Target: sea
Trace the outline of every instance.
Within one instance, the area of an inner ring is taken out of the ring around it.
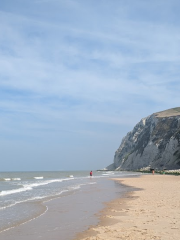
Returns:
[[[80,214],[80,210],[73,215],[75,216],[84,219],[84,214],[86,215],[87,223],[83,220],[80,226],[76,226],[76,232],[86,229],[89,224],[97,224],[97,218],[95,214],[104,207],[104,202],[112,200],[113,198],[121,196],[125,190],[122,185],[115,184],[114,181],[110,181],[109,179],[114,178],[134,176],[138,176],[138,173],[105,171],[93,171],[93,176],[89,177],[89,171],[49,171],[45,172],[38,171],[34,172],[0,172],[0,234],[8,231],[21,225],[29,222],[40,217],[41,216],[47,214],[48,210],[47,203],[55,200],[56,199],[62,199],[66,204],[66,208],[69,209],[77,202],[75,196],[79,196],[80,199],[84,199],[78,209],[86,208],[82,213],[82,217],[77,215]],[[62,213],[62,227],[61,232],[66,236],[68,236],[69,229],[72,229],[71,234],[68,239],[75,233],[75,222],[72,222],[72,226],[66,227],[71,222],[72,214],[70,215],[67,209],[66,213]],[[67,225],[63,227],[63,223],[67,218]],[[90,203],[87,208],[88,199],[91,199]]]

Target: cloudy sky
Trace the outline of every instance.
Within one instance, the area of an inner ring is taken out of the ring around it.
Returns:
[[[140,119],[158,111],[180,106],[180,17],[179,13],[180,5],[179,0],[46,0],[0,0],[0,158],[1,164],[0,171],[45,170],[60,170],[97,169],[105,167],[113,162],[114,154],[127,132],[132,130],[134,126]]]

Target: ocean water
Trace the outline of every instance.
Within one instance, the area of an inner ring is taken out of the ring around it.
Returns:
[[[52,172],[0,172],[0,233],[7,231],[13,228],[38,217],[45,213],[49,210],[42,203],[58,198],[68,196],[68,199],[72,199],[75,193],[82,190],[84,188],[87,190],[104,179],[120,177],[126,177],[130,175],[138,175],[133,173],[125,172],[113,172],[93,171],[93,177],[89,177],[89,172],[85,171],[56,171]]]

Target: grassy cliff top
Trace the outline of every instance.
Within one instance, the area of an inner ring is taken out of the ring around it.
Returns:
[[[160,118],[167,117],[176,116],[180,116],[180,107],[175,107],[177,108],[174,108],[163,111],[155,113],[154,114],[155,116]]]

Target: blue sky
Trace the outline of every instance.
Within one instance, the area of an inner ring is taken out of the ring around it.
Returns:
[[[179,13],[180,2],[175,0],[160,0],[156,1],[136,0],[105,0],[0,0],[0,149],[1,171],[44,170],[61,170],[96,169],[103,168],[113,162],[114,154],[127,132],[132,130],[134,126],[140,119],[158,111],[180,106],[180,77],[180,17]]]

